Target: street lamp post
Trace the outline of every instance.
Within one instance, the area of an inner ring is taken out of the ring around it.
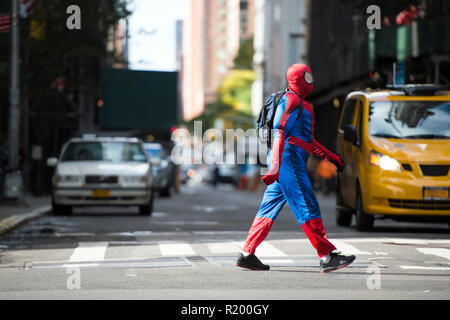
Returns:
[[[9,122],[9,132],[8,136],[9,152],[9,159],[8,163],[10,168],[18,168],[19,134],[19,126],[20,112],[19,105],[20,99],[19,76],[19,34],[18,11],[18,4],[19,0],[12,0],[11,25],[11,70],[10,99]]]
[[[19,69],[20,64],[19,57],[19,0],[12,0],[11,19],[11,76],[9,117],[8,138],[8,161],[9,171],[4,178],[4,186],[3,195],[7,198],[22,198],[23,184],[22,176],[19,170],[19,146],[20,114],[20,100]]]

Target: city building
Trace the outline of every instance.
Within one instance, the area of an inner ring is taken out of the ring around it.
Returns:
[[[119,20],[119,22],[109,28],[108,34],[107,45],[107,50],[110,55],[115,58],[110,62],[113,67],[118,68],[128,68],[129,50],[129,23],[128,18]]]
[[[183,77],[182,81],[183,91],[183,116],[186,121],[190,120],[201,114],[207,104],[215,101],[217,90],[226,75],[233,66],[233,62],[242,41],[250,39],[253,35],[254,0],[190,0],[188,5],[189,11],[183,26]]]
[[[255,51],[254,60],[254,69],[256,73],[256,80],[253,85],[252,90],[252,110],[255,117],[263,104],[263,99],[268,96],[272,92],[280,90],[287,85],[286,80],[286,71],[291,64],[296,63],[309,63],[307,53],[308,29],[308,20],[309,0],[255,0],[254,35],[254,47]]]
[[[450,19],[450,4],[445,1],[422,0],[414,2],[417,6],[386,0],[356,0],[334,1],[332,6],[328,0],[255,0],[254,53],[254,69],[257,76],[252,88],[252,110],[254,115],[258,114],[265,98],[273,92],[286,88],[286,71],[292,63],[304,63],[310,66],[315,80],[314,91],[306,98],[314,107],[316,120],[315,127],[316,138],[329,148],[334,149],[337,127],[337,123],[342,104],[348,92],[369,87],[378,88],[392,82],[393,62],[406,61],[410,71],[407,81],[414,83],[450,84],[450,48],[448,44]],[[372,30],[367,27],[368,14],[366,9],[372,5],[376,5],[380,8],[381,28]]]

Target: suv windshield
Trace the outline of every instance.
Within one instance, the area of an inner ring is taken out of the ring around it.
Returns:
[[[147,162],[147,159],[141,147],[138,143],[118,142],[71,142],[68,146],[63,155],[61,161],[99,161],[122,162],[132,161],[139,162]]]
[[[162,148],[152,147],[146,147],[144,144],[144,147],[148,154],[150,158],[155,159],[162,159],[164,156],[164,152]]]
[[[450,139],[450,102],[442,101],[378,101],[370,103],[369,112],[369,134],[376,137],[411,139]]]

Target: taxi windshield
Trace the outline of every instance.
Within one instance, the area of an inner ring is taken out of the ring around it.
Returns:
[[[130,161],[137,162],[147,162],[147,159],[142,149],[138,143],[118,142],[73,142],[68,145],[62,157],[61,161],[98,161],[121,162],[126,162]]]
[[[409,101],[381,101],[371,102],[369,106],[369,135],[377,137],[407,139],[450,139],[450,102],[446,101]]]

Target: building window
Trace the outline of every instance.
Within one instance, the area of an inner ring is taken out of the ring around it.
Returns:
[[[222,64],[219,64],[217,68],[217,70],[219,74],[223,74],[227,73],[227,69],[226,65]]]
[[[226,60],[227,58],[227,52],[224,50],[220,50],[217,55],[218,59],[222,60]]]
[[[225,9],[220,9],[218,12],[218,18],[221,19],[222,19],[226,18],[227,12],[227,10]]]
[[[217,45],[222,46],[220,45],[225,45],[226,43],[226,37],[222,36],[219,36],[216,41]]]
[[[240,10],[247,10],[248,8],[248,2],[246,1],[240,1]]]

